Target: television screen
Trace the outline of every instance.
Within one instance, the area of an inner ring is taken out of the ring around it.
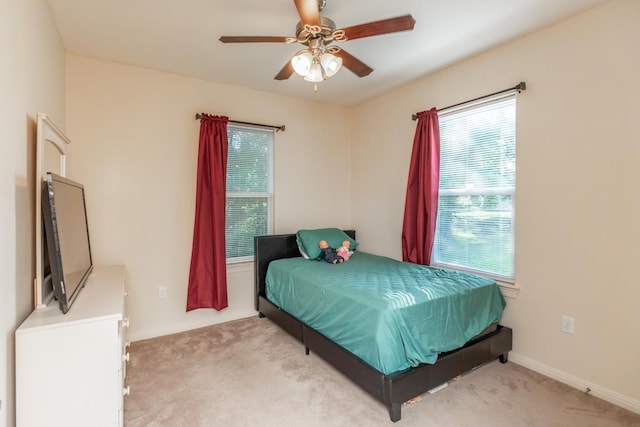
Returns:
[[[83,185],[66,178],[47,172],[42,192],[42,205],[46,244],[52,286],[54,295],[58,302],[63,313],[67,313],[87,279],[93,267],[89,236],[84,189]]]

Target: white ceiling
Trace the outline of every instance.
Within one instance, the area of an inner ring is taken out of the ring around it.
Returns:
[[[337,29],[410,13],[417,22],[413,31],[382,35],[344,42],[340,46],[375,70],[368,77],[360,78],[344,68],[331,78],[318,84],[318,93],[313,93],[313,85],[294,74],[288,80],[278,81],[272,79],[300,47],[281,43],[224,44],[218,41],[219,36],[295,36],[295,27],[299,19],[293,0],[48,0],[66,50],[72,53],[155,69],[213,81],[344,105],[354,105],[416,78],[514,38],[546,26],[609,0],[328,0],[322,14],[336,22]]]

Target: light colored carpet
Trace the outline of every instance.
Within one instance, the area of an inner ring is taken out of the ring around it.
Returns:
[[[395,424],[390,421],[386,408],[316,355],[306,356],[302,345],[269,320],[254,317],[177,334],[133,343],[130,349],[131,358],[125,383],[131,386],[131,395],[125,399],[125,423],[126,427],[147,426],[223,426],[228,427],[285,426],[396,426],[400,427],[427,426],[492,426],[595,426],[640,426],[640,416],[620,408],[510,362],[504,365],[493,362],[467,374],[457,381],[450,381],[448,387],[436,393],[423,395],[421,401],[403,406],[401,420]]]

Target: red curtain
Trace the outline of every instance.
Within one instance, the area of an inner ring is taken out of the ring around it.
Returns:
[[[417,116],[417,124],[410,165],[406,197],[402,236],[402,252],[403,260],[418,264],[429,265],[435,236],[440,164],[440,138],[438,114],[436,108],[421,112]]]
[[[187,301],[187,311],[202,308],[213,308],[220,311],[228,306],[225,243],[226,170],[228,148],[227,129],[228,117],[202,114],[201,118],[199,144],[197,178],[195,219]]]

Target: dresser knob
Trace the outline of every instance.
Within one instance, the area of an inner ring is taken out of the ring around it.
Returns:
[[[123,396],[127,396],[130,395],[130,386],[127,386],[123,388]]]
[[[124,328],[128,328],[129,326],[129,320],[128,318],[124,318],[122,321],[122,325]]]
[[[124,354],[122,358],[124,362],[129,362],[130,358],[130,354],[127,352],[128,353]]]

